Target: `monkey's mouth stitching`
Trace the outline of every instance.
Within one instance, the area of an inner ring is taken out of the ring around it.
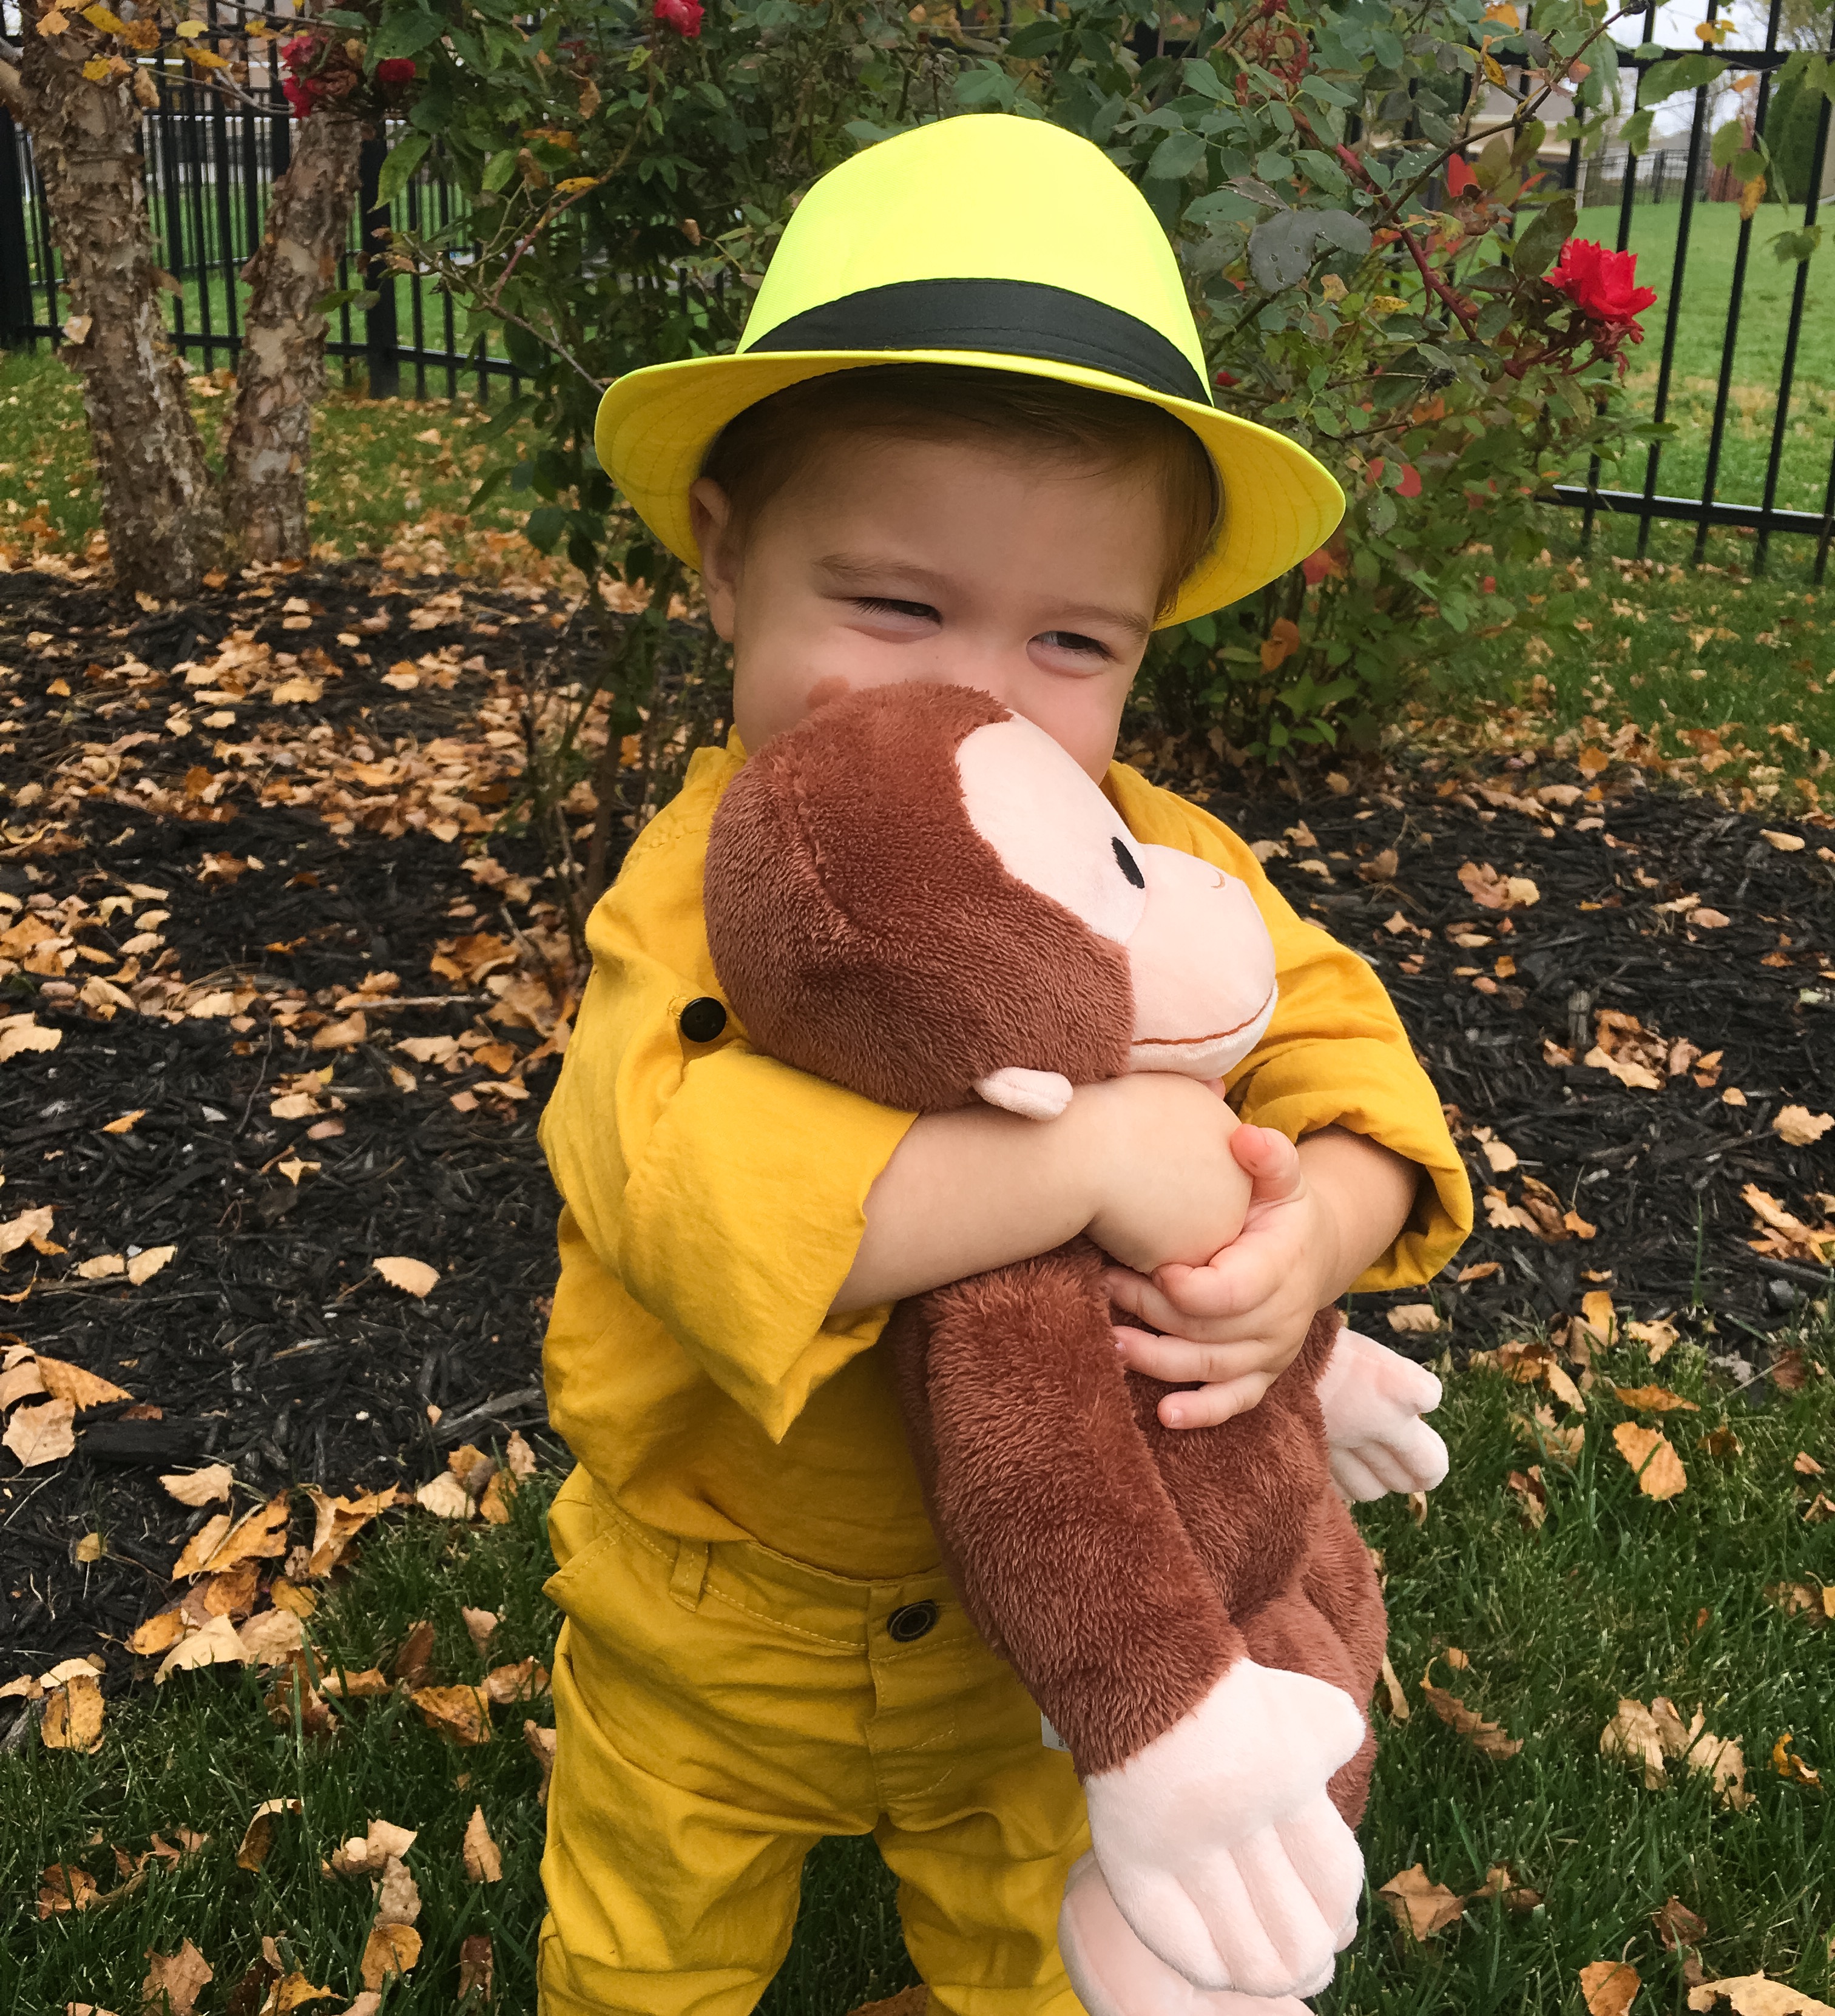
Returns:
[[[1134,1039],[1133,1047],[1183,1047],[1220,1041],[1239,1033],[1253,1024],[1266,1012],[1274,998],[1273,987],[1255,1011],[1231,1028],[1206,1035],[1173,1038],[1137,1038]]]

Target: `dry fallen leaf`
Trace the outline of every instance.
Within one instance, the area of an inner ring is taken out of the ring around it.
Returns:
[[[411,1686],[416,1685],[425,1678],[430,1666],[435,1642],[435,1628],[431,1621],[423,1619],[412,1626],[393,1663],[392,1671],[395,1677],[406,1681]]]
[[[287,1494],[284,1490],[231,1525],[226,1515],[217,1515],[194,1535],[172,1571],[172,1579],[201,1573],[219,1574],[247,1560],[276,1557],[287,1553],[287,1526],[290,1511]],[[213,1534],[216,1536],[207,1548],[200,1544]]]
[[[1509,1738],[1499,1724],[1486,1721],[1462,1701],[1447,1690],[1429,1684],[1424,1677],[1419,1691],[1437,1716],[1446,1724],[1465,1737],[1484,1755],[1497,1759],[1507,1759],[1520,1752],[1523,1746],[1522,1740]]]
[[[487,1697],[494,1705],[502,1706],[536,1697],[550,1691],[551,1678],[546,1669],[531,1656],[515,1663],[500,1665],[486,1674],[483,1684]]]
[[[1785,1732],[1774,1745],[1772,1755],[1772,1766],[1778,1774],[1790,1782],[1812,1786],[1820,1784],[1819,1773],[1806,1764],[1793,1750],[1794,1736],[1790,1732]]]
[[[1634,1388],[1614,1386],[1613,1391],[1622,1404],[1644,1411],[1662,1412],[1681,1410],[1700,1412],[1699,1405],[1669,1390],[1652,1384]]]
[[[402,1494],[391,1486],[377,1492],[361,1494],[353,1498],[332,1497],[315,1486],[308,1486],[307,1492],[315,1507],[315,1525],[305,1573],[314,1580],[327,1577],[337,1566],[352,1538],[371,1519],[402,1501]]]
[[[1401,1334],[1431,1334],[1437,1332],[1444,1327],[1441,1317],[1431,1303],[1416,1303],[1392,1307],[1388,1312],[1387,1319],[1390,1329]]]
[[[1656,1365],[1678,1341],[1678,1333],[1674,1323],[1666,1319],[1655,1319],[1649,1321],[1634,1321],[1625,1325],[1626,1335],[1646,1345],[1650,1364]]]
[[[156,1684],[162,1684],[172,1673],[220,1663],[247,1663],[247,1655],[234,1625],[227,1615],[214,1616],[206,1625],[178,1641],[164,1656],[154,1674]]]
[[[488,1934],[468,1935],[461,1941],[456,1998],[459,2007],[488,2005],[493,1996],[493,1951],[492,1937]]]
[[[1404,1688],[1386,1651],[1380,1674],[1388,1711],[1391,1719],[1399,1722],[1405,1722],[1410,1719],[1410,1711]]]
[[[377,1923],[406,1926],[416,1921],[422,1905],[419,1889],[402,1856],[395,1853],[385,1859],[377,1892]]]
[[[1687,1478],[1684,1467],[1673,1446],[1660,1432],[1630,1422],[1620,1423],[1613,1431],[1613,1444],[1637,1475],[1639,1491],[1656,1501],[1665,1501],[1678,1496],[1686,1488]]]
[[[126,1390],[74,1364],[38,1354],[35,1359],[45,1391],[55,1397],[69,1401],[78,1412],[111,1402],[130,1400],[132,1397]]]
[[[539,1773],[537,1802],[545,1808],[556,1754],[557,1734],[554,1730],[525,1719],[522,1727],[525,1744],[536,1762]]]
[[[425,1298],[441,1278],[439,1272],[422,1260],[398,1255],[379,1258],[373,1262],[374,1269],[390,1285],[417,1298]]]
[[[475,1806],[467,1826],[463,1842],[463,1858],[467,1880],[474,1883],[494,1883],[501,1880],[503,1874],[502,1856],[490,1834],[481,1806]]]
[[[213,1502],[229,1499],[234,1471],[229,1463],[215,1463],[191,1472],[162,1474],[158,1480],[168,1495],[179,1503],[196,1509]]]
[[[126,1273],[131,1284],[138,1287],[162,1270],[175,1256],[177,1250],[175,1244],[142,1250],[128,1258]]]
[[[496,1611],[462,1606],[461,1611],[462,1619],[475,1648],[481,1655],[498,1626],[499,1618]]]
[[[439,1517],[467,1521],[474,1516],[476,1507],[463,1484],[449,1470],[415,1489],[414,1499],[424,1509]]]
[[[99,1892],[96,1880],[84,1870],[74,1864],[53,1863],[43,1870],[36,1907],[38,1917],[42,1921],[57,1914],[65,1914],[88,1908],[96,1900]]]
[[[1519,1498],[1519,1512],[1525,1525],[1532,1532],[1539,1530],[1547,1518],[1548,1496],[1540,1466],[1532,1466],[1527,1474],[1512,1470],[1506,1478],[1506,1488]]]
[[[1617,1328],[1617,1318],[1611,1294],[1602,1290],[1594,1290],[1582,1297],[1581,1326],[1594,1341],[1602,1347],[1609,1347],[1614,1341]]]
[[[106,1548],[100,1532],[91,1532],[82,1535],[76,1543],[73,1552],[73,1560],[80,1564],[93,1563],[103,1558]]]
[[[321,1692],[334,1697],[352,1700],[380,1697],[391,1692],[391,1683],[380,1669],[373,1668],[341,1673],[334,1672],[325,1675],[319,1683]]]
[[[150,1657],[164,1652],[183,1636],[188,1627],[182,1611],[176,1607],[151,1615],[126,1640],[127,1649],[136,1656]]]
[[[534,1474],[537,1466],[535,1456],[532,1448],[519,1431],[513,1431],[508,1438],[505,1449],[506,1466],[511,1475],[519,1481],[525,1480]]]
[[[371,1820],[366,1836],[352,1836],[333,1852],[326,1867],[334,1876],[380,1875],[391,1859],[403,1859],[416,1837],[416,1831],[403,1828],[382,1818]]]
[[[1709,1930],[1706,1921],[1684,1905],[1672,1895],[1660,1910],[1650,1915],[1664,1948],[1672,1951],[1701,1944]]]
[[[19,1408],[9,1419],[0,1444],[13,1454],[23,1469],[63,1460],[72,1454],[75,1446],[73,1424],[75,1409],[69,1399],[55,1398],[39,1406]]]
[[[1729,2007],[1735,2016],[1835,2016],[1834,2007],[1761,1973],[1703,1983],[1689,1991],[1687,2004],[1693,2012],[1711,2012]]]
[[[1463,1913],[1464,1901],[1445,1886],[1429,1881],[1423,1866],[1418,1863],[1393,1877],[1376,1892],[1387,1903],[1398,1925],[1412,1939],[1422,1941],[1458,1919]]]
[[[1603,1960],[1590,1964],[1581,1970],[1580,1979],[1583,1998],[1590,2016],[1623,2016],[1637,1995],[1640,1984],[1637,1971],[1626,1962]]]
[[[403,1975],[412,1971],[420,1956],[422,1940],[412,1925],[379,1923],[372,1928],[361,1962],[361,1976],[366,1989],[379,1990],[391,1975]]]
[[[252,1617],[240,1628],[238,1636],[250,1662],[263,1667],[279,1664],[304,1647],[305,1640],[300,1615],[290,1609],[278,1607],[265,1610]]]
[[[1667,1783],[1664,1747],[1657,1723],[1649,1709],[1635,1699],[1621,1698],[1616,1712],[1602,1732],[1599,1746],[1603,1755],[1620,1756],[1641,1769],[1646,1789],[1659,1790]]]
[[[460,1686],[413,1689],[409,1697],[427,1726],[448,1741],[463,1747],[488,1744],[491,1736],[488,1698],[478,1687]]]
[[[258,1870],[264,1863],[272,1848],[279,1815],[284,1813],[300,1813],[302,1809],[299,1798],[273,1798],[258,1805],[247,1826],[236,1856],[236,1867],[246,1870]]]
[[[57,1689],[47,1694],[39,1737],[45,1748],[74,1750],[92,1755],[102,1748],[104,1705],[97,1681],[92,1672],[73,1674]]]
[[[168,1956],[148,1949],[149,1970],[142,1985],[142,1999],[150,2016],[190,2016],[202,1988],[214,1978],[214,1971],[196,1947],[186,1938],[178,1953]]]

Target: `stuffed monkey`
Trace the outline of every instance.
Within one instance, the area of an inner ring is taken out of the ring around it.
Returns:
[[[1067,1881],[1059,1942],[1074,1989],[1093,2016],[1223,2016],[1320,1989],[1354,1930],[1363,1863],[1351,1831],[1364,1805],[1374,1746],[1364,1714],[1383,1659],[1386,1622],[1369,1559],[1341,1499],[1439,1482],[1444,1446],[1419,1417],[1440,1399],[1433,1376],[1319,1313],[1300,1354],[1256,1408],[1214,1428],[1168,1431],[1156,1414],[1167,1385],[1119,1366],[1097,1249],[1082,1240],[900,1304],[885,1334],[915,1460],[946,1564],[972,1621],[1015,1669],[1083,1780],[1094,1846]],[[1062,1112],[1074,1086],[1145,1068],[1220,1081],[1267,1028],[1276,999],[1272,945],[1246,884],[1191,855],[1136,842],[1099,789],[1045,733],[975,689],[907,682],[858,693],[824,707],[752,755],[726,790],[712,827],[703,896],[714,969],[749,1042],[760,1050],[892,1107],[931,1112],[985,1100],[1038,1119]]]

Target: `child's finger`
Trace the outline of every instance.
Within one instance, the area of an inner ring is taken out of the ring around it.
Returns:
[[[1267,1369],[1273,1355],[1262,1337],[1238,1342],[1201,1341],[1177,1334],[1158,1335],[1127,1325],[1116,1325],[1113,1332],[1117,1351],[1127,1367],[1173,1384],[1227,1381]]]
[[[1262,1305],[1271,1296],[1278,1276],[1270,1256],[1242,1244],[1227,1249],[1205,1267],[1192,1267],[1171,1262],[1156,1270],[1151,1283],[1174,1312],[1188,1320],[1224,1320],[1243,1316]],[[1158,1317],[1149,1317],[1156,1327],[1181,1329],[1178,1320],[1163,1325]]]
[[[1208,1384],[1198,1390],[1165,1396],[1159,1405],[1159,1418],[1165,1427],[1182,1430],[1215,1426],[1257,1406],[1272,1384],[1274,1374],[1253,1371],[1234,1379]]]
[[[1255,1201],[1273,1202],[1292,1195],[1302,1180],[1296,1146],[1277,1130],[1246,1125],[1230,1136],[1231,1154],[1253,1180]]]

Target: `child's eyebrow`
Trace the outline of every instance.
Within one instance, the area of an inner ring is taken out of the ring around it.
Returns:
[[[889,556],[878,560],[838,553],[818,558],[815,566],[838,588],[844,590],[874,589],[883,594],[889,578],[899,585],[934,595],[947,585],[947,577],[918,564]],[[1055,607],[1054,628],[1068,627],[1079,621],[1109,624],[1138,637],[1151,635],[1152,622],[1137,611],[1105,605],[1078,603]]]

